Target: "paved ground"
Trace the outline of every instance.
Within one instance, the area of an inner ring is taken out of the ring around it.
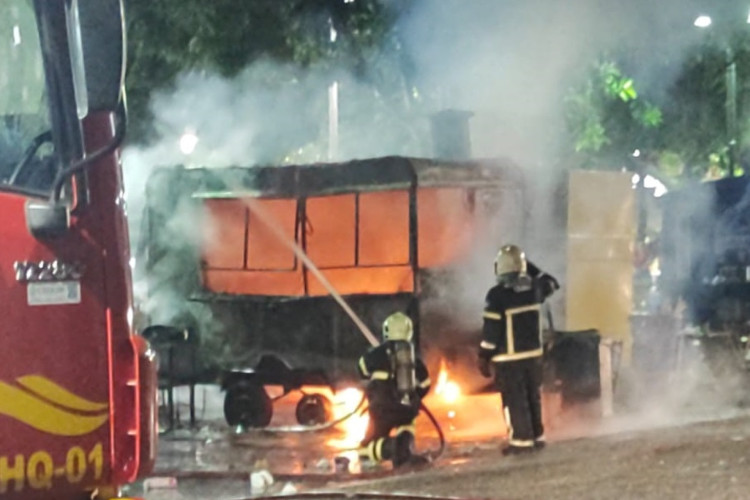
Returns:
[[[283,486],[293,485],[297,491],[328,489],[361,491],[401,492],[481,498],[552,498],[599,499],[603,498],[638,499],[744,499],[750,494],[750,417],[743,416],[732,419],[610,435],[553,442],[544,451],[528,456],[506,458],[501,455],[496,443],[483,443],[453,447],[431,467],[424,470],[367,480],[316,482],[295,481],[288,478],[271,487],[266,493],[279,493]],[[184,499],[230,499],[249,495],[249,483],[243,479],[203,479],[180,479],[178,490],[153,490],[146,493],[146,498],[153,500]]]
[[[496,450],[471,453],[462,463],[447,464],[415,475],[380,480],[353,486],[355,490],[403,491],[445,495],[512,499],[531,498],[590,499],[616,498],[621,499],[744,499],[750,497],[750,418],[744,417],[725,421],[698,424],[552,443],[546,450],[532,456],[505,458]]]
[[[333,480],[324,479],[328,469],[310,461],[304,475],[277,473],[275,484],[265,490],[266,495],[280,493],[284,487],[293,491],[331,490],[401,492],[481,498],[556,498],[595,499],[607,498],[636,499],[721,499],[750,498],[750,416],[744,414],[733,418],[698,423],[678,424],[656,429],[614,432],[587,438],[569,438],[551,441],[547,449],[529,456],[507,458],[501,455],[497,441],[449,444],[445,454],[429,468],[388,476],[376,471],[364,472],[379,477],[347,476]],[[178,489],[152,490],[144,493],[148,500],[229,499],[249,496],[248,470],[253,466],[239,461],[221,473],[215,469],[213,473],[187,477],[178,479]],[[182,442],[183,454],[199,453],[206,444]],[[252,446],[245,453],[260,457],[265,449]],[[225,456],[237,456],[231,449],[236,445],[225,443]]]
[[[331,460],[338,453],[329,444],[340,436],[335,433],[278,433],[258,432],[237,436],[220,427],[207,427],[196,433],[175,433],[163,441],[158,468],[161,474],[179,473],[178,489],[153,489],[144,493],[148,500],[230,499],[250,496],[249,474],[263,458],[276,481],[264,493],[275,494],[285,488],[300,491],[325,490],[403,492],[480,498],[641,499],[737,499],[750,497],[750,413],[713,386],[699,393],[681,383],[650,398],[639,397],[640,407],[621,408],[614,417],[594,418],[590,412],[573,411],[547,418],[551,443],[544,451],[528,456],[507,458],[500,455],[499,425],[493,415],[492,400],[466,402],[455,410],[459,414],[445,425],[449,441],[445,453],[429,468],[392,475],[380,470],[365,470],[362,475],[331,475]],[[465,415],[488,415],[488,430],[472,426],[480,435],[467,433]],[[422,447],[435,448],[435,439],[422,439]],[[131,492],[141,493],[143,485],[137,485]],[[554,402],[547,401],[547,408],[554,407]]]

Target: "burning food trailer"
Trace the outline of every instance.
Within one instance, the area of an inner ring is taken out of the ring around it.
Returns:
[[[181,336],[182,332],[200,340],[196,368],[185,367],[186,357],[178,355],[174,365],[189,378],[208,380],[219,378],[225,390],[225,417],[230,425],[266,426],[272,417],[272,403],[263,386],[281,385],[285,393],[309,385],[341,386],[356,380],[356,360],[370,344],[331,295],[328,284],[338,293],[371,331],[379,331],[382,321],[395,310],[405,311],[414,321],[416,342],[429,361],[431,352],[447,353],[459,360],[463,352],[473,362],[479,337],[481,298],[492,278],[490,262],[500,242],[521,240],[528,202],[521,173],[514,165],[500,160],[453,162],[397,157],[389,157],[341,163],[275,167],[187,168],[181,166],[157,169],[148,180],[140,251],[149,285],[147,306],[154,338],[165,332]],[[471,283],[478,298],[472,309],[472,320],[463,325],[452,323],[462,306],[449,289],[481,252],[487,283]],[[324,414],[325,402],[317,395],[308,395],[299,402],[297,418],[314,421]],[[311,260],[324,279],[302,262],[295,247]]]

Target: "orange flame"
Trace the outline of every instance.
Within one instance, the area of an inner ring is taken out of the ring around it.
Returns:
[[[329,440],[330,445],[340,449],[350,449],[357,448],[364,437],[369,421],[369,416],[366,412],[362,413],[360,409],[353,415],[339,423],[337,427],[343,431],[344,437]],[[333,418],[337,420],[342,418],[352,413],[363,398],[363,391],[356,388],[346,388],[334,394],[332,399],[333,403]]]
[[[457,382],[450,380],[445,360],[443,358],[440,363],[440,367],[435,387],[434,395],[441,397],[442,402],[449,404],[456,404],[462,395],[461,389]]]
[[[327,444],[342,451],[357,449],[364,437],[369,421],[369,414],[360,410],[338,424],[336,428],[341,431],[341,435],[328,440]],[[457,403],[464,397],[462,389],[456,381],[451,379],[445,360],[442,359],[432,395],[446,411],[445,415],[450,419],[456,418]],[[327,394],[333,403],[332,407],[333,419],[338,420],[352,413],[363,398],[363,390],[351,387],[339,391],[334,394]]]

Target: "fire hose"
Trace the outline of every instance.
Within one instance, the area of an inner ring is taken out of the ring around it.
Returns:
[[[424,413],[430,421],[438,434],[439,444],[437,450],[431,450],[417,455],[427,458],[431,462],[437,459],[444,452],[445,446],[445,437],[442,428],[434,415],[424,403],[420,403],[420,411]],[[355,413],[353,412],[338,420],[339,423],[347,418],[351,417]],[[341,451],[357,451],[359,448],[352,448]]]
[[[248,206],[259,218],[262,222],[275,236],[281,243],[288,247],[303,264],[308,268],[351,319],[363,335],[372,346],[376,346],[380,343],[373,333],[343,298],[301,247],[292,239],[282,231],[272,216],[266,212],[260,203],[256,203],[252,198],[248,198],[244,201]],[[284,428],[264,429],[265,432],[317,432],[331,428],[356,414],[365,402],[367,396],[363,395],[362,400],[352,412],[328,423],[302,428]],[[445,441],[442,429],[434,416],[424,404],[420,402],[420,410],[425,413],[434,426],[438,434],[440,442],[438,450],[434,452],[434,456],[426,455],[432,461],[442,454],[445,446]]]
[[[420,409],[428,418],[433,425],[438,435],[439,443],[437,450],[429,451],[421,455],[427,458],[432,462],[441,456],[445,448],[445,437],[442,429],[436,418],[424,403],[420,403]]]
[[[264,428],[258,431],[265,433],[295,433],[318,432],[332,428],[359,413],[365,411],[363,407],[367,399],[366,395],[363,395],[360,401],[352,411],[332,421],[316,425],[301,427],[286,427]],[[441,426],[434,415],[424,403],[420,403],[420,411],[424,413],[433,426],[438,436],[439,442],[438,448],[421,454],[424,457],[432,461],[436,460],[444,452],[445,446],[445,436]],[[358,448],[353,448],[341,451],[356,451]]]
[[[363,395],[356,407],[348,413],[332,421],[321,424],[306,426],[265,427],[258,429],[259,432],[272,434],[277,433],[296,433],[317,432],[329,429],[343,422],[357,414],[362,408],[367,400],[367,396],[363,394]]]
[[[253,500],[272,499],[309,498],[313,499],[334,498],[363,498],[422,499],[455,500],[451,497],[439,497],[395,494],[343,493],[339,492],[334,495],[314,492],[310,493],[285,494],[280,496],[252,497]],[[162,471],[165,476],[186,479],[246,479],[246,472],[234,470],[226,471]],[[363,396],[355,409],[349,413],[333,421],[324,424],[298,429],[283,428],[263,429],[262,432],[316,432],[330,428],[350,418],[360,411],[367,397]],[[445,448],[445,437],[442,429],[436,418],[425,404],[420,402],[420,409],[428,418],[433,425],[438,435],[439,445],[436,450],[429,450],[418,455],[432,462],[441,456]],[[318,481],[326,484],[335,479],[350,480],[353,475],[297,473],[293,474],[275,474],[277,479]],[[376,479],[392,473],[389,469],[376,472],[355,474],[359,478]],[[339,451],[358,451],[359,447]]]

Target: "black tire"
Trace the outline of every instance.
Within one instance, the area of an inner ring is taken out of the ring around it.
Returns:
[[[273,414],[272,401],[261,385],[247,381],[239,381],[229,386],[226,392],[224,403],[224,413],[227,423],[233,427],[253,428],[266,427],[270,422]]]
[[[298,423],[306,426],[321,425],[331,420],[332,416],[331,402],[325,396],[318,394],[305,394],[299,401],[296,407],[295,415]]]

